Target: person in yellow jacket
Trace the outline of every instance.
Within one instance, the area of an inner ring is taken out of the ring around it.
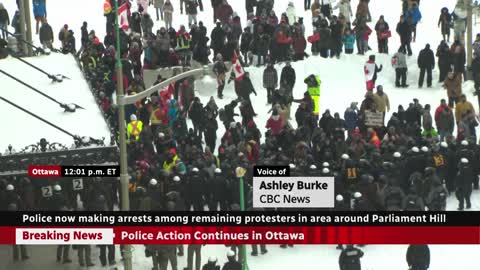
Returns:
[[[320,111],[319,105],[320,99],[320,92],[321,80],[320,80],[318,75],[313,75],[313,74],[309,76],[303,82],[307,84],[307,90],[314,103],[314,109],[313,113],[318,116]]]
[[[171,149],[170,149],[168,158],[163,164],[163,169],[166,171],[171,172],[176,165],[177,165],[177,161],[180,161],[175,149],[173,148]]]
[[[460,120],[461,120],[463,115],[468,112],[473,113],[475,116],[475,110],[472,104],[468,101],[467,100],[465,95],[463,93],[460,97],[460,101],[457,104],[455,110],[455,115],[457,124]]]
[[[130,117],[130,122],[127,126],[127,138],[129,142],[130,142],[132,138],[137,141],[143,129],[143,125],[142,121],[137,120],[137,119],[136,115],[132,114]]]

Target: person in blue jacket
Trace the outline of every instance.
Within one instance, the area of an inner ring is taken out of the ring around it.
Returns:
[[[407,11],[406,18],[407,16],[407,20],[411,23],[413,32],[413,42],[415,42],[416,38],[416,28],[418,23],[422,18],[422,16],[417,3],[413,3],[411,9]]]
[[[352,54],[354,49],[355,40],[355,36],[350,29],[346,29],[345,32],[343,39],[343,41],[342,39],[344,46],[346,55],[347,54]]]
[[[33,11],[36,22],[36,34],[39,34],[39,27],[40,23],[44,21],[44,18],[45,20],[47,16],[46,7],[46,0],[33,0]]]

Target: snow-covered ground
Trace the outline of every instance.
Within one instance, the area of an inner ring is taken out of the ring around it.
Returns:
[[[105,137],[108,144],[110,137],[110,132],[82,74],[73,55],[52,54],[51,55],[26,58],[27,61],[54,75],[63,74],[72,80],[65,79],[60,83],[54,83],[45,75],[37,71],[16,59],[10,57],[0,61],[0,69],[32,86],[62,103],[75,103],[82,107],[86,110],[79,109],[73,113],[65,112],[59,105],[0,73],[0,96],[5,98],[55,124],[74,135],[89,136],[98,139]],[[0,113],[8,123],[4,131],[0,135],[0,151],[3,153],[10,143],[18,151],[25,146],[39,142],[42,137],[51,142],[59,142],[70,147],[73,143],[72,137],[21,111],[0,100]]]
[[[67,118],[54,104],[40,96],[30,94],[27,102],[15,93],[27,91],[0,77],[2,95],[37,111],[42,115],[75,133],[97,137],[102,136],[108,132],[88,91],[74,60],[67,56],[53,55],[39,58],[28,60],[40,65],[53,73],[62,73],[74,79],[55,86],[50,86],[50,81],[33,70],[26,69],[14,59],[0,61],[0,67],[15,75],[23,75],[27,81],[52,94],[57,99],[67,102],[74,102],[87,108],[87,110],[77,112],[79,118]],[[368,57],[353,55],[342,55],[341,60],[311,57],[304,61],[293,63],[297,76],[297,82],[294,89],[294,96],[299,99],[305,90],[303,79],[311,73],[319,74],[322,81],[321,110],[330,109],[332,113],[339,112],[342,116],[346,107],[353,101],[361,102],[365,93],[363,66]],[[408,83],[411,87],[407,89],[394,89],[394,72],[390,65],[390,56],[377,54],[377,62],[384,65],[384,71],[380,73],[377,83],[384,86],[384,91],[388,94],[393,112],[401,104],[405,106],[415,97],[423,104],[430,104],[435,109],[441,98],[446,98],[446,93],[437,82],[438,70],[434,71],[434,83],[431,89],[420,89],[416,88],[418,77],[418,69],[416,65],[416,54],[429,42],[435,51],[441,39],[440,31],[436,25],[441,7],[445,6],[452,10],[456,0],[422,0],[421,7],[423,18],[417,28],[417,41],[411,45],[415,55],[408,59],[409,64]],[[250,269],[310,269],[314,267],[320,269],[337,269],[339,252],[333,246],[297,246],[292,249],[282,250],[277,246],[271,246],[267,255],[249,259]],[[103,0],[70,1],[48,0],[47,5],[48,19],[54,30],[55,36],[63,25],[68,24],[74,31],[79,44],[80,28],[84,20],[88,21],[89,29],[95,29],[97,36],[103,38],[105,31],[105,19],[103,15]],[[29,117],[1,104],[0,111],[9,120],[15,122],[17,127],[7,134],[2,131],[0,149],[5,150],[7,142],[23,145],[39,139],[43,133],[48,138],[54,138],[58,141],[69,140],[68,137],[40,123],[32,122],[32,126],[22,126]],[[480,252],[480,247],[459,245],[451,246],[436,245],[431,247],[431,269],[472,269],[479,264],[473,260]],[[364,247],[363,269],[370,270],[384,269],[401,270],[408,268],[405,261],[406,245],[376,245]],[[370,9],[374,22],[370,24],[371,29],[380,15],[384,15],[394,34],[389,41],[390,52],[396,51],[399,46],[399,38],[394,32],[401,10],[401,1],[385,0],[373,0],[370,4]],[[246,69],[250,73],[259,96],[253,98],[254,107],[259,116],[255,120],[263,134],[269,108],[266,104],[266,92],[262,87],[262,68],[251,67]],[[196,83],[197,94],[205,104],[209,97],[216,95],[216,81],[210,78],[206,78]],[[134,269],[150,269],[152,261],[144,256],[144,247],[135,245],[134,258]],[[217,256],[221,265],[225,260],[226,247],[217,245],[202,248],[203,264],[208,256]],[[212,9],[209,0],[203,0],[205,10],[197,16],[207,27],[209,32],[212,28]],[[311,33],[311,11],[303,12],[303,1],[295,1],[297,8],[297,16],[304,17],[307,35]],[[174,27],[187,23],[187,16],[179,14],[179,0],[173,1],[175,10]],[[246,14],[244,1],[229,1],[233,8],[240,16],[244,25]],[[222,107],[235,97],[232,83],[224,90],[225,98],[217,103]],[[278,16],[287,9],[288,0],[277,0],[274,8]],[[472,95],[473,85],[467,81],[463,90],[469,100],[476,104],[476,100]],[[474,209],[480,210],[479,192],[475,192],[472,196]],[[9,0],[4,3],[12,16],[16,8],[15,1]],[[456,209],[456,199],[450,196],[447,209],[452,210]],[[374,54],[377,50],[375,36],[371,35],[370,42]],[[84,92],[73,95],[67,91],[73,87],[80,89]],[[186,258],[179,258],[179,270],[186,266]],[[217,136],[223,135],[224,127],[220,125]],[[352,0],[352,6],[354,11],[359,0]],[[164,24],[160,21],[155,23],[155,30]],[[148,12],[154,16],[154,11],[151,6]],[[39,43],[38,36],[34,36],[35,44]],[[33,264],[27,269],[38,269]],[[60,47],[57,39],[54,46]],[[279,73],[283,66],[277,66]],[[294,105],[292,113],[296,110]]]

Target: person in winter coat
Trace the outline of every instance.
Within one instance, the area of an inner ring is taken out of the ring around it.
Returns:
[[[409,245],[406,255],[407,264],[408,264],[410,270],[426,270],[429,268],[430,264],[430,251],[428,246],[426,245]]]
[[[318,116],[320,112],[320,103],[321,85],[321,81],[318,75],[311,74],[311,75],[307,77],[304,81],[305,84],[307,84],[307,91],[311,99],[313,100],[314,104],[313,113]]]
[[[466,58],[466,54],[464,46],[462,44],[458,43],[459,44],[453,44],[452,47],[451,51],[453,52],[452,56],[453,72],[464,75],[465,70]]]
[[[383,119],[385,119],[385,117],[386,113],[390,111],[390,104],[388,96],[384,93],[382,84],[381,86],[380,84],[378,87],[377,85],[377,91],[373,96],[373,98],[375,102],[377,111],[382,113],[383,115]]]
[[[380,65],[380,67],[377,66],[375,62],[375,55],[370,55],[368,60],[364,66],[364,70],[366,82],[366,87],[367,91],[372,91],[375,87],[375,83],[377,78],[377,74],[382,71],[384,65]]]
[[[413,3],[412,7],[409,10],[406,15],[407,17],[407,21],[411,24],[412,28],[413,36],[413,41],[414,43],[416,39],[417,27],[418,22],[421,20],[422,16],[417,3]]]
[[[142,15],[141,20],[141,25],[143,33],[143,35],[153,35],[153,31],[152,30],[154,25],[153,21],[151,17],[148,13],[146,13]]]
[[[410,44],[412,40],[412,27],[410,23],[406,20],[405,16],[402,15],[400,18],[400,22],[397,24],[396,31],[399,34],[401,43],[400,49],[401,49],[403,53],[407,54],[408,52],[408,56],[412,56],[412,52]]]
[[[343,42],[346,55],[347,54],[352,54],[354,49],[355,41],[356,40],[355,36],[350,29],[346,29],[343,38]]]
[[[448,8],[445,7],[441,9],[441,13],[438,22],[438,27],[440,27],[442,36],[443,36],[443,41],[450,42],[450,30],[452,23],[452,18],[449,12]]]
[[[304,36],[303,35],[300,31],[295,31],[293,35],[292,44],[294,52],[294,58],[293,56],[294,61],[303,60],[305,56],[305,51],[307,44],[307,42]]]
[[[277,110],[273,110],[272,115],[268,120],[265,127],[267,128],[272,136],[276,136],[279,135],[283,128],[282,122],[283,122]]]
[[[214,13],[215,13],[217,19],[220,20],[221,23],[224,24],[228,23],[229,20],[233,13],[233,10],[226,0],[223,0],[219,7],[215,9]]]
[[[339,20],[337,18],[335,15],[332,15],[331,18],[330,31],[331,29],[330,46],[330,57],[335,57],[339,58],[342,51],[343,31],[344,27],[343,23]]]
[[[408,68],[406,60],[406,56],[400,48],[397,53],[396,52],[392,58],[392,65],[395,70],[395,86],[404,88],[408,87],[407,83],[406,85]]]
[[[349,106],[344,113],[344,117],[345,123],[346,128],[350,137],[354,130],[358,125],[358,117],[359,111],[357,105],[359,103],[353,102]]]
[[[174,9],[172,3],[169,1],[171,0],[165,0],[165,2],[163,6],[164,19],[165,23],[165,28],[168,29],[172,28],[173,15]]]
[[[280,81],[280,85],[285,86],[287,89],[290,97],[292,96],[292,92],[296,81],[296,73],[294,69],[291,65],[290,61],[286,61],[286,63],[281,72]]]
[[[33,0],[33,12],[36,22],[36,34],[39,34],[39,30],[40,22],[42,22],[47,17],[46,4],[46,0]]]
[[[289,25],[294,25],[296,22],[296,12],[295,7],[293,1],[289,1],[288,6],[286,10],[286,13],[288,20]]]
[[[435,113],[435,120],[437,128],[439,133],[440,139],[440,141],[443,141],[448,137],[452,135],[454,130],[455,122],[452,110],[446,103],[444,99],[442,103],[439,107],[438,107]]]
[[[388,39],[391,35],[391,34],[388,23],[385,20],[383,14],[379,19],[375,26],[375,29],[377,36],[378,47],[379,53],[384,53],[388,54]]]
[[[455,112],[455,116],[457,123],[462,119],[462,116],[467,114],[471,114],[475,115],[475,110],[472,104],[468,101],[467,100],[465,95],[463,93],[460,97],[459,101],[456,105]]]
[[[357,46],[358,54],[363,55],[368,49],[368,38],[366,39],[371,32],[370,28],[368,27],[366,19],[363,17],[358,17],[354,20],[353,24],[355,27],[353,30],[355,34]]]
[[[439,82],[442,83],[444,82],[446,78],[449,71],[451,71],[451,54],[448,45],[445,41],[441,41],[440,45],[437,48],[436,56],[438,57],[439,78]]]
[[[227,257],[228,261],[226,262],[222,268],[222,270],[241,270],[242,266],[242,264],[235,259],[236,254],[235,251],[229,250],[227,253]]]
[[[251,50],[251,45],[253,38],[253,36],[251,32],[250,27],[246,27],[242,33],[241,35],[240,46],[240,51],[243,56],[243,60],[244,58],[246,63],[247,68],[251,63],[251,57],[249,57],[249,53]]]
[[[163,11],[164,3],[166,1],[162,0],[154,0],[153,3],[156,13],[156,20],[159,21],[159,19],[164,20],[164,9]]]
[[[272,100],[273,93],[278,86],[278,78],[277,71],[274,66],[273,63],[269,62],[263,73],[263,87],[266,88],[267,92],[267,99],[269,104],[271,104]]]
[[[198,3],[196,0],[187,0],[186,5],[186,13],[188,16],[188,25],[197,24],[197,16],[198,12],[197,9],[199,4]]]
[[[347,247],[343,250],[342,251],[339,258],[339,262],[340,270],[361,270],[361,264],[360,260],[363,256],[364,255],[363,251],[357,248],[352,245],[347,245]]]
[[[214,54],[213,54],[215,58],[220,52],[221,52],[225,45],[226,33],[222,26],[220,22],[217,22],[216,26],[212,31],[210,36],[210,40],[211,40],[210,46],[213,50]]]
[[[7,30],[9,24],[10,26],[10,20],[8,12],[4,7],[2,3],[0,3],[0,31],[2,32],[2,36],[1,36],[5,41],[7,38]]]
[[[432,70],[434,69],[435,65],[435,59],[433,51],[430,49],[430,45],[428,44],[427,43],[424,49],[420,51],[417,62],[420,70],[419,80],[418,84],[419,88],[422,88],[424,80],[425,74],[426,72],[427,74],[427,87],[431,88],[432,84]]]
[[[438,179],[435,181],[433,181],[433,187],[430,191],[427,197],[426,201],[429,211],[445,211],[446,209],[446,200],[448,196],[448,192],[446,188],[442,185],[442,182]]]
[[[339,9],[339,18],[341,13],[345,19],[345,23],[349,26],[346,28],[350,28],[351,23],[351,19],[353,15],[350,0],[340,0],[333,8],[333,10]]]
[[[213,71],[216,76],[217,80],[217,94],[218,98],[222,99],[223,97],[223,90],[225,86],[225,82],[227,69],[225,63],[223,62],[223,58],[221,54],[217,54],[217,60],[213,66]]]
[[[447,91],[448,101],[448,105],[451,109],[452,108],[459,102],[460,97],[462,94],[462,75],[460,74],[456,74],[452,72],[450,72],[445,80],[443,84],[443,86]]]
[[[48,23],[46,19],[45,19],[42,24],[41,28],[40,29],[40,41],[44,49],[48,49],[47,48],[51,50],[53,49],[53,45],[52,45],[54,40],[53,31],[51,27]]]
[[[202,270],[220,270],[220,266],[215,264],[217,263],[217,258],[215,257],[209,257],[208,260],[208,262],[202,266]]]

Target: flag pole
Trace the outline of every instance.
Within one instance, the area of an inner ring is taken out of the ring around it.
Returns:
[[[119,7],[118,0],[114,0],[115,4],[115,10],[114,8],[115,16],[116,40],[117,84],[117,95],[119,130],[120,163],[121,205],[121,211],[129,211],[129,191],[128,186],[129,182],[128,178],[127,159],[126,139],[125,116],[125,105],[121,102],[124,98],[122,62],[121,61],[121,56],[119,16]],[[124,245],[123,249],[124,267],[125,270],[132,270],[132,250],[130,245]]]

